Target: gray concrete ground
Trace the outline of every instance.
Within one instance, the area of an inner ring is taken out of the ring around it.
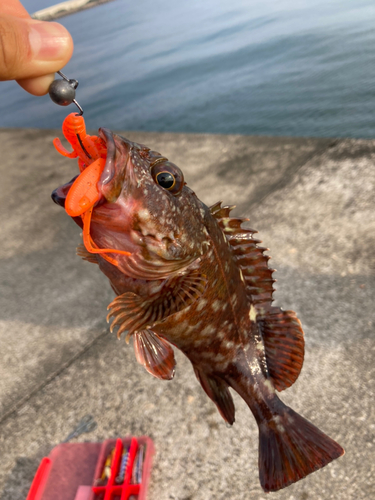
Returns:
[[[76,174],[75,163],[58,155],[51,144],[56,131],[4,129],[0,131],[1,153],[0,211],[1,215],[0,277],[0,500],[24,500],[40,459],[65,438],[85,414],[92,414],[98,425],[95,431],[75,439],[95,441],[117,436],[146,434],[154,439],[156,450],[148,500],[259,500],[269,498],[284,500],[371,499],[375,497],[374,349],[375,221],[374,180],[375,141],[283,138],[143,133],[122,133],[131,139],[149,145],[183,168],[187,182],[208,205],[220,199],[229,204],[237,204],[237,214],[247,216],[270,252],[272,266],[278,269],[276,304],[297,311],[306,332],[306,354],[304,367],[297,383],[280,397],[340,443],[347,455],[281,492],[265,495],[259,486],[257,466],[257,427],[244,402],[235,396],[236,424],[229,430],[200,387],[187,360],[177,352],[177,374],[171,383],[154,379],[136,363],[132,347],[110,335],[105,321],[106,307],[114,296],[105,277],[92,265],[75,257],[75,248],[80,241],[79,229],[50,199],[50,192]]]

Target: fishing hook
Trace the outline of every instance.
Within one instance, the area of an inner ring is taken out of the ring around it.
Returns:
[[[75,98],[76,92],[79,82],[74,79],[70,79],[60,71],[56,72],[64,79],[60,80],[54,80],[51,84],[49,88],[49,94],[52,101],[59,105],[64,106],[74,103],[78,108],[80,112],[79,115],[82,116],[84,111]]]

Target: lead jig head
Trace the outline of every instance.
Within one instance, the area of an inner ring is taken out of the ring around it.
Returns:
[[[79,82],[73,79],[69,79],[60,71],[56,72],[64,79],[60,80],[54,80],[51,84],[49,88],[49,93],[51,100],[57,104],[62,106],[66,106],[73,103],[77,106],[80,112],[79,115],[83,115],[83,110],[76,100],[75,98],[76,92]]]

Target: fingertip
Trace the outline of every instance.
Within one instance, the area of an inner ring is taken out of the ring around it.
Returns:
[[[54,73],[45,75],[39,77],[17,80],[17,83],[26,91],[31,94],[35,96],[42,96],[48,93],[49,88],[51,84],[55,79],[55,75]]]
[[[51,75],[65,66],[71,57],[73,50],[73,39],[65,27],[58,23],[50,23],[0,14],[0,80],[17,80],[24,89],[36,95],[44,95],[48,90],[48,86],[51,81],[52,77],[46,79],[45,75]]]
[[[65,65],[72,55],[73,49],[73,41],[69,32],[62,24],[54,22],[34,21],[29,21],[29,41],[33,60],[46,63],[49,62],[63,62]]]

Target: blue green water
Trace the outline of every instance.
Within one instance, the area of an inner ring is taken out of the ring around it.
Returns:
[[[113,129],[278,135],[290,136],[375,137],[375,0],[207,0],[191,0],[185,2],[172,0],[118,0],[114,2],[59,20],[72,32],[75,43],[74,56],[63,72],[80,81],[76,97],[85,110],[85,117],[89,128],[108,127]],[[40,98],[29,96],[12,82],[0,83],[0,126],[23,127],[60,127],[63,117],[74,108],[61,108],[52,103],[47,96]],[[24,5],[31,12],[57,2],[45,0],[24,0]]]

